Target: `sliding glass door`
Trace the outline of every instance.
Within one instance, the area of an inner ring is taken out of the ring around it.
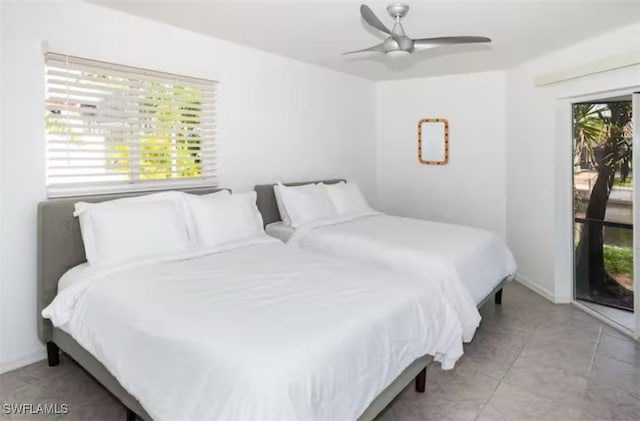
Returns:
[[[625,312],[620,317],[629,321],[627,327],[634,330],[637,324],[633,312],[638,300],[634,279],[637,267],[634,257],[638,242],[634,227],[635,182],[634,178],[633,129],[634,105],[638,99],[626,96],[573,104],[573,120],[574,152],[573,156],[574,206],[574,295],[577,300]]]

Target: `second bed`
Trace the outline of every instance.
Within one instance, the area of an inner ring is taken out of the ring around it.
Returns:
[[[460,317],[464,332],[465,341],[470,341],[480,321],[478,309],[494,294],[497,303],[501,302],[502,285],[514,277],[517,267],[512,254],[502,239],[490,231],[463,226],[388,215],[379,212],[371,211],[308,223],[294,229],[282,221],[274,192],[274,184],[256,186],[257,204],[265,224],[267,233],[290,245],[328,256],[356,261],[379,267],[386,267],[424,277],[440,279],[442,287]],[[321,182],[329,185],[339,183],[344,180],[325,180]],[[318,182],[289,183],[287,186],[300,186]]]

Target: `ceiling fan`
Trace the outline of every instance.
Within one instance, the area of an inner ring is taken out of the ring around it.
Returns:
[[[360,10],[362,17],[367,24],[376,29],[389,35],[384,42],[369,48],[343,53],[343,54],[349,54],[365,52],[381,52],[391,56],[409,55],[415,51],[423,50],[448,45],[475,43],[484,43],[491,42],[491,38],[476,36],[455,36],[439,37],[416,39],[409,38],[405,33],[400,20],[407,14],[410,6],[402,4],[395,3],[387,6],[387,11],[395,22],[391,31],[382,23],[368,6],[364,4],[361,5]]]

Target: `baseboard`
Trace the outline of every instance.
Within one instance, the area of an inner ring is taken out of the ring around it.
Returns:
[[[554,303],[558,303],[557,302],[554,296],[550,291],[543,287],[519,274],[516,274],[515,281],[519,283],[537,294],[550,301]]]
[[[34,363],[42,360],[46,358],[46,351],[44,348],[39,351],[35,353],[25,356],[15,360],[0,363],[0,374]]]
[[[571,297],[555,297],[553,301],[556,304],[570,304],[573,302],[573,298]]]

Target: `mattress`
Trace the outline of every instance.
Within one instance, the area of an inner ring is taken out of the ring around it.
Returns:
[[[453,309],[436,291],[438,285],[388,271],[372,269],[294,249],[263,235],[262,239],[187,257],[128,265],[104,271],[84,267],[66,278],[65,287],[42,313],[99,360],[156,420],[195,419],[328,420],[357,418],[379,393],[419,356],[432,355],[449,369],[462,354],[462,328]]]
[[[480,320],[480,315],[475,307],[505,278],[515,273],[517,269],[512,253],[498,236],[488,231],[469,227],[387,215],[375,211],[361,215],[316,222],[295,230],[279,222],[267,225],[267,233],[294,246],[325,255],[362,262],[380,267],[393,268],[417,276],[440,279],[443,291],[460,317],[467,341],[471,340]]]

